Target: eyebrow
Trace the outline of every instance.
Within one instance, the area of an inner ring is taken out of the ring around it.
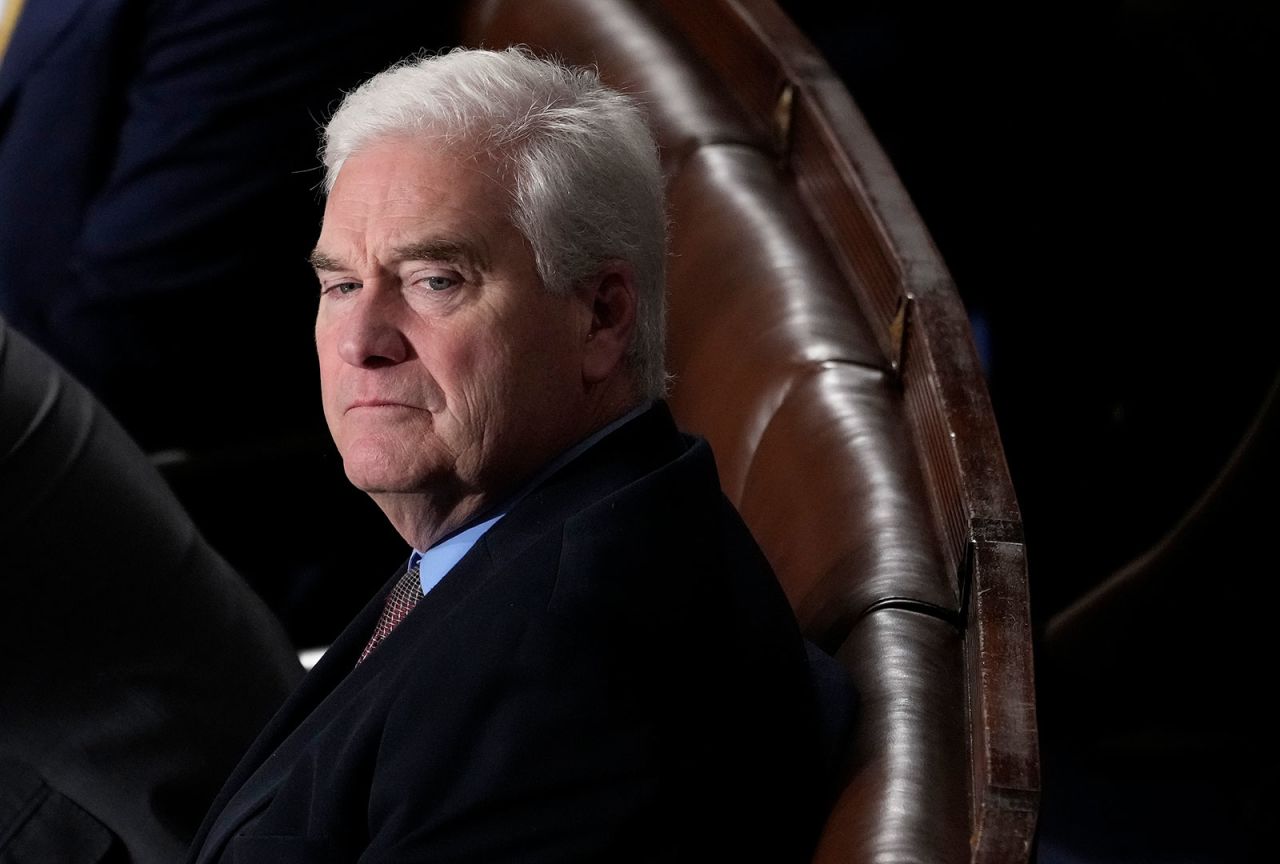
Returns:
[[[480,271],[488,268],[488,259],[482,250],[469,243],[440,239],[431,239],[410,243],[393,249],[394,258],[399,261],[414,260],[452,262],[462,262]],[[317,247],[308,256],[308,261],[315,270],[321,272],[336,272],[348,269],[343,262],[321,251]]]
[[[468,265],[474,269],[483,270],[488,269],[488,259],[483,250],[470,243],[444,239],[429,239],[411,243],[398,247],[393,250],[397,260],[420,260],[427,261],[460,262]]]
[[[341,262],[323,253],[319,249],[315,249],[308,256],[308,261],[315,270],[321,272],[336,272],[344,269]]]

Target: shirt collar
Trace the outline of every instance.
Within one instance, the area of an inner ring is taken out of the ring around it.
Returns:
[[[486,531],[494,525],[505,513],[505,511],[489,519],[454,534],[422,553],[415,549],[409,558],[408,568],[419,565],[419,577],[424,595],[430,591],[466,554]]]

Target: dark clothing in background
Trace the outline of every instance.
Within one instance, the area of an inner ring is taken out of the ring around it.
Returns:
[[[0,860],[66,862],[124,861],[151,864],[174,861],[191,838],[205,809],[245,748],[301,677],[301,668],[284,633],[256,596],[202,538],[143,454],[84,389],[0,319],[0,687]]]
[[[145,450],[200,447],[322,429],[316,392],[311,323],[316,292],[306,257],[318,231],[320,212],[317,125],[345,88],[403,55],[450,41],[449,4],[278,0],[93,0],[44,0],[26,3],[0,68],[0,313],[95,391]]]

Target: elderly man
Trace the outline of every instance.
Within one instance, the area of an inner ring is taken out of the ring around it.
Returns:
[[[664,213],[656,149],[636,105],[587,73],[512,52],[459,51],[382,72],[347,97],[326,128],[327,209],[312,261],[321,283],[316,330],[325,413],[351,482],[369,493],[414,551],[405,568],[347,629],[259,738],[224,788],[194,844],[192,861],[491,861],[802,859],[814,840],[818,717],[801,636],[770,568],[721,492],[709,447],[678,432],[663,401]]]

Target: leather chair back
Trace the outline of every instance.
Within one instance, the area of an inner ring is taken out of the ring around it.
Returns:
[[[816,861],[1016,862],[1028,859],[1039,794],[1026,572],[1020,518],[963,306],[921,219],[840,80],[771,0],[479,0],[468,7],[467,42],[492,47],[523,43],[574,63],[596,65],[606,81],[645,103],[661,147],[672,219],[668,364],[674,376],[671,404],[682,426],[711,440],[726,493],[741,511],[777,572],[807,635],[845,664],[860,691],[863,707],[836,801],[814,857]]]

